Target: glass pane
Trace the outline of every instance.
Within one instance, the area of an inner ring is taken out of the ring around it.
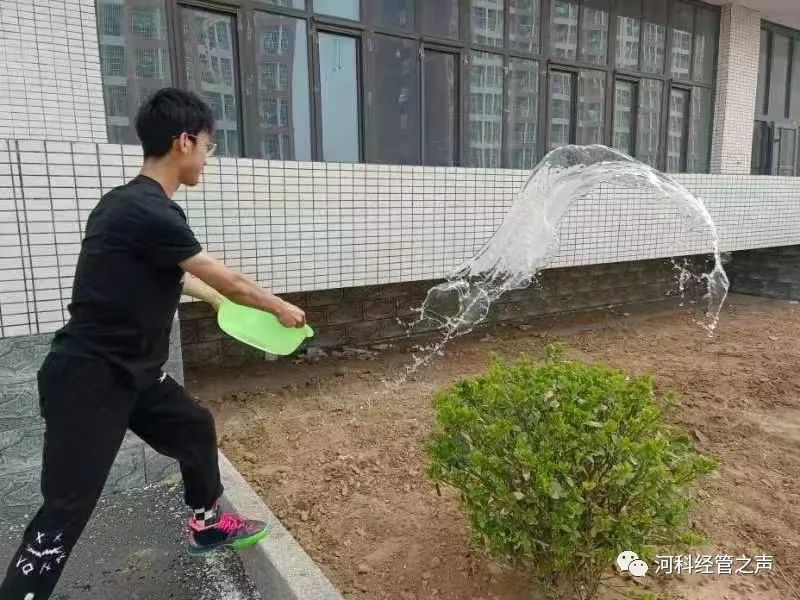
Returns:
[[[506,108],[508,117],[506,146],[509,158],[509,167],[521,169],[531,168],[535,165],[537,156],[536,148],[537,134],[539,76],[538,71],[538,65],[536,61],[520,59],[511,59]]]
[[[447,53],[425,50],[423,66],[425,79],[425,115],[423,132],[424,138],[424,165],[455,165],[456,157],[455,149],[457,104],[456,89],[456,55]]]
[[[477,43],[492,46],[499,47],[503,47],[504,15],[504,11],[503,0],[471,0],[471,16],[472,40]]]
[[[360,21],[360,4],[359,0],[314,0],[313,7],[315,12],[321,14],[352,20]]]
[[[665,49],[666,41],[666,17],[667,3],[662,0],[643,0],[642,39],[642,63],[641,67],[644,72],[661,74],[664,70]]]
[[[769,31],[762,29],[760,33],[760,43],[759,66],[757,88],[756,106],[755,111],[756,115],[767,113],[768,109],[766,93],[767,95],[768,65],[769,49],[770,35]]]
[[[683,172],[685,163],[685,144],[684,146],[686,117],[688,106],[689,94],[687,90],[672,89],[670,95],[670,100],[667,145],[667,172]]]
[[[779,144],[778,161],[776,174],[783,176],[792,176],[795,174],[794,167],[794,160],[796,148],[796,134],[795,129],[779,128]]]
[[[422,2],[422,10],[423,32],[427,34],[453,38],[459,38],[459,23],[460,17],[459,4],[459,0],[439,0],[435,2]]]
[[[790,111],[789,118],[795,121],[800,121],[800,42],[796,41],[793,45],[793,52],[790,98]]]
[[[356,162],[360,160],[358,93],[359,88],[357,46],[357,40],[350,37],[325,33],[319,33],[318,41],[320,79],[323,161]]]
[[[613,129],[613,147],[632,156],[633,126],[633,113],[635,86],[632,82],[622,81],[617,81],[615,87],[615,103]]]
[[[502,56],[488,53],[473,53],[469,70],[469,103],[468,112],[469,124],[467,136],[469,149],[467,162],[473,167],[501,167],[501,150],[503,99],[503,81],[504,73]]]
[[[594,64],[606,64],[608,43],[608,11],[604,1],[598,0],[584,0],[581,21],[581,60]]]
[[[636,147],[636,158],[641,161],[654,167],[658,166],[658,151],[662,96],[662,82],[654,80],[644,79],[639,82],[638,91],[638,113]]]
[[[279,16],[269,13],[255,12],[255,67],[257,78],[256,101],[258,105],[259,124],[257,150],[259,157],[271,159],[294,160],[311,160],[311,144],[307,41],[305,20]],[[224,70],[226,80],[233,77],[230,69],[226,66]],[[285,136],[286,144],[280,143],[281,136]],[[285,71],[286,75],[285,82],[280,79]]]
[[[567,0],[553,0],[551,12],[551,53],[556,57],[575,59],[577,55],[578,13],[578,3]]]
[[[370,0],[364,4],[365,20],[376,25],[393,28],[410,29],[414,28],[414,4],[413,0]]]
[[[751,166],[751,174],[769,174],[770,171],[768,162],[770,138],[768,124],[762,121],[755,121],[752,149]]]
[[[718,13],[702,8],[698,8],[696,21],[693,53],[694,57],[693,76],[695,80],[711,83],[713,79],[715,64],[714,65],[715,49],[718,38],[718,32],[719,20]]]
[[[711,99],[711,90],[704,88],[692,88],[692,100],[691,121],[689,131],[687,158],[687,172],[700,173],[706,173],[709,169],[709,160],[711,129],[711,114],[712,110]]]
[[[690,75],[694,6],[681,2],[677,2],[673,5],[672,26],[672,58],[672,77],[679,79],[689,79]]]
[[[539,43],[539,0],[509,0],[509,48],[532,52],[537,52]]]
[[[373,42],[376,71],[381,74],[381,83],[373,92],[373,124],[367,133],[372,136],[370,147],[373,155],[370,159],[378,163],[401,164],[420,164],[420,120],[418,72],[418,46],[416,42],[387,36],[376,35]]]
[[[305,0],[262,0],[262,2],[272,5],[292,8],[300,10],[305,10]]]
[[[769,115],[773,118],[784,118],[786,109],[787,75],[789,64],[790,39],[784,35],[772,33],[772,50],[770,70],[769,89]]]
[[[632,70],[639,70],[640,29],[640,0],[618,0],[617,5],[616,59],[617,68]]]
[[[604,72],[596,71],[581,71],[578,78],[577,125],[576,144],[598,144],[603,143],[604,137],[603,127],[604,121],[604,105],[606,76]]]
[[[573,76],[568,73],[554,71],[550,72],[550,125],[549,148],[553,149],[570,143],[572,95]]]
[[[216,130],[214,138],[218,146],[217,153],[224,156],[239,156],[241,152],[238,142],[238,135],[229,137],[228,132],[238,132],[237,108],[238,94],[234,68],[233,81],[227,82],[228,74],[222,65],[223,61],[234,61],[233,37],[234,19],[230,16],[194,9],[182,8],[182,19],[184,30],[184,53],[188,87],[206,101],[213,111],[216,119]],[[226,111],[225,100],[226,95],[231,98]],[[236,142],[237,146],[232,146],[231,142]]]
[[[98,29],[101,36],[122,36],[123,7],[121,3],[113,3],[100,1],[97,6]]]
[[[169,64],[169,46],[166,34],[165,0],[138,0],[134,3],[109,2],[100,0],[97,6],[100,57],[106,109],[108,135],[110,143],[139,144],[133,125],[133,120],[140,104],[157,90],[173,84]]]

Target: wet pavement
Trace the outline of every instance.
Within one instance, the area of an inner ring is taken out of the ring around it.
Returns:
[[[102,497],[84,534],[73,551],[52,600],[106,600],[122,598],[133,600],[262,600],[247,577],[235,552],[224,550],[202,557],[190,557],[186,552],[185,532],[187,512],[182,499],[182,487],[174,481],[134,491],[116,493]],[[11,522],[0,522],[0,577],[4,574],[28,519],[18,519]]]

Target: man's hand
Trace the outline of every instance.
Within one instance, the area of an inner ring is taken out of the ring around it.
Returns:
[[[284,306],[280,312],[276,314],[279,321],[286,327],[303,327],[306,323],[306,317],[304,311],[288,302],[283,301]]]

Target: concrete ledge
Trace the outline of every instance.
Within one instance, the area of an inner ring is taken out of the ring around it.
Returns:
[[[225,456],[219,452],[219,465],[225,492],[220,502],[224,509],[234,511],[248,517],[265,521],[271,526],[270,534],[255,548],[244,550],[239,553],[246,572],[265,600],[343,600],[341,595],[245,480]]]

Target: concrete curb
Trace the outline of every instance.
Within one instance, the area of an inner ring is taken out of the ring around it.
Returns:
[[[245,480],[223,453],[219,451],[219,466],[225,492],[220,502],[224,509],[237,512],[247,517],[266,521],[271,527],[270,534],[254,548],[244,550],[239,553],[246,572],[265,600],[344,600],[341,595]]]

